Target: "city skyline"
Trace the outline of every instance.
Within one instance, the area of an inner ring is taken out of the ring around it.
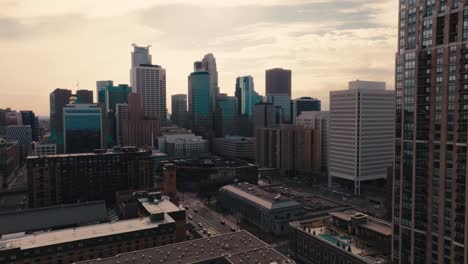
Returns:
[[[265,70],[280,67],[292,70],[292,98],[311,96],[323,100],[324,110],[328,108],[328,92],[332,90],[345,89],[347,81],[358,79],[387,81],[389,87],[393,88],[394,70],[394,54],[396,50],[396,24],[397,2],[388,0],[376,2],[368,1],[301,0],[284,2],[280,1],[237,1],[233,3],[220,3],[208,0],[192,5],[185,1],[140,1],[136,3],[122,3],[109,5],[109,1],[81,1],[72,5],[66,5],[53,0],[41,1],[41,8],[33,1],[1,1],[0,6],[0,48],[6,50],[1,69],[5,76],[0,83],[4,88],[0,104],[17,108],[32,110],[42,117],[48,115],[48,94],[56,88],[76,89],[77,80],[81,89],[95,90],[95,81],[100,80],[112,80],[116,83],[130,84],[129,73],[131,44],[152,45],[153,61],[167,69],[167,108],[170,109],[170,98],[172,94],[187,93],[187,76],[191,71],[193,62],[209,52],[215,55],[218,67],[220,92],[234,95],[236,76],[253,75],[257,89],[263,93],[265,85]],[[167,15],[175,12],[187,17],[184,22]],[[106,41],[97,41],[101,36],[106,36]],[[204,19],[198,21],[200,14]],[[272,35],[271,27],[276,29]]]

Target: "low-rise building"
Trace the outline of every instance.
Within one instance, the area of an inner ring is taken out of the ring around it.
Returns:
[[[251,137],[227,136],[223,138],[218,138],[214,139],[214,154],[224,157],[236,158],[240,159],[251,160],[255,160],[255,138]]]
[[[192,133],[176,133],[174,134],[166,134],[158,138],[158,147],[160,151],[165,153],[174,158],[190,158],[195,157],[204,156],[209,154],[209,142],[201,137],[196,135]]]
[[[34,144],[34,156],[40,156],[53,155],[57,154],[57,145],[52,143],[48,143],[38,142]]]
[[[336,264],[340,263],[361,264],[379,264],[390,263],[392,228],[391,223],[351,210],[343,212],[333,212],[326,216],[302,221],[298,221],[290,223],[289,228],[289,253],[293,258],[302,263],[311,264],[318,264],[325,263]]]
[[[246,231],[237,232],[224,234],[207,238],[203,238],[185,242],[127,253],[108,258],[98,259],[83,262],[80,264],[106,264],[125,263],[129,261],[135,263],[154,263],[177,264],[183,263],[202,264],[240,263],[249,264],[294,264],[295,262],[277,251],[265,243]]]
[[[236,214],[240,214],[243,219],[255,225],[263,231],[269,233],[276,235],[283,235],[288,233],[288,222],[296,220],[303,216],[304,212],[303,205],[292,199],[285,197],[278,193],[273,193],[267,192],[255,185],[247,183],[238,183],[225,186],[220,189],[218,193],[218,201],[222,207]]]

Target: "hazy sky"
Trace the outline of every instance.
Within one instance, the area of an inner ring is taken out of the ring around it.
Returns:
[[[154,64],[162,65],[167,70],[167,94],[169,103],[171,94],[187,92],[187,76],[192,70],[193,61],[201,59],[205,53],[213,53],[217,60],[221,92],[233,95],[236,76],[253,75],[257,92],[264,94],[264,81],[265,69],[276,67],[287,68],[293,70],[292,97],[309,96],[320,98],[328,109],[328,91],[346,88],[348,80],[385,80],[389,88],[393,89],[394,56],[396,49],[397,1],[391,0],[172,0],[0,0],[0,48],[1,52],[0,73],[0,108],[9,107],[19,110],[32,110],[41,115],[49,115],[49,93],[56,88],[70,88],[74,90],[78,79],[81,89],[95,89],[96,80],[113,80],[117,83],[129,83],[129,76],[131,44],[150,45]]]

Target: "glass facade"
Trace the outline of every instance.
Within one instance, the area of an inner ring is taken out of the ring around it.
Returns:
[[[237,102],[237,97],[232,97],[225,95],[220,95],[217,99],[217,108],[215,114],[215,128],[217,137],[224,137],[228,135],[237,135],[237,129],[236,124],[238,115]]]
[[[188,94],[189,98],[188,103],[190,120],[190,124],[191,128],[197,131],[211,131],[213,126],[213,111],[212,106],[210,103],[211,94],[210,85],[210,80],[209,73],[205,71],[200,72],[195,72],[189,75],[189,83]]]
[[[239,111],[238,109],[239,114],[250,117],[252,117],[254,109],[254,105],[262,101],[262,97],[255,91],[253,77],[251,76],[245,76],[243,77],[238,77],[236,80],[236,98],[237,96]]]
[[[92,152],[96,149],[102,148],[102,119],[101,108],[94,105],[70,105],[64,108],[64,123],[65,149],[66,153],[85,153]]]
[[[291,123],[292,119],[291,110],[291,97],[288,95],[279,94],[275,95],[268,95],[268,102],[270,102],[274,104],[277,109],[277,123]]]

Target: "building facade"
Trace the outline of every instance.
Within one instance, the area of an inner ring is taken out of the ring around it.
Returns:
[[[255,104],[262,102],[262,97],[255,91],[254,86],[254,81],[252,76],[244,76],[236,78],[235,97],[237,98],[238,106],[238,111],[239,115],[247,116],[248,117],[252,117],[254,113],[254,108]]]
[[[216,105],[214,125],[216,137],[223,137],[229,135],[238,135],[238,130],[236,124],[238,116],[238,111],[237,98],[232,96],[228,96],[225,94],[221,94],[217,98]]]
[[[5,139],[0,138],[0,191],[6,190],[8,189],[9,181],[14,174],[19,169],[20,163],[20,146],[15,142],[6,141]]]
[[[206,54],[203,58],[202,61],[198,61],[194,63],[194,72],[205,71],[209,73],[209,87],[210,93],[209,91],[210,98],[209,98],[211,110],[216,108],[216,99],[219,94],[218,78],[218,74],[216,61],[214,56],[212,53],[208,53],[210,54]]]
[[[337,180],[357,195],[361,194],[361,182],[387,178],[386,169],[392,165],[392,144],[394,120],[394,92],[385,89],[385,83],[379,82],[353,81],[349,83],[349,90],[330,91],[330,118],[329,162],[328,166],[330,181]]]
[[[275,127],[277,126],[276,117],[276,107],[271,103],[263,102],[255,105],[254,108],[253,124],[254,130],[261,128],[270,128]]]
[[[23,158],[30,154],[32,147],[32,135],[31,126],[15,125],[14,126],[10,126],[6,127],[6,130],[5,139],[9,141],[16,141],[20,146],[20,152],[21,158]]]
[[[222,138],[214,138],[214,154],[224,157],[236,158],[246,160],[255,160],[255,138],[249,137],[231,136],[227,136]]]
[[[209,154],[209,142],[201,137],[196,135],[192,133],[178,133],[174,134],[165,134],[158,138],[158,147],[160,151],[167,154],[171,157],[180,158],[190,158],[202,156],[205,156]]]
[[[151,55],[149,55],[149,47],[142,47],[134,46],[134,50],[132,53],[132,66],[130,73],[131,86],[133,87],[133,91],[139,95],[142,111],[146,119],[157,119],[162,122],[166,120],[167,115],[166,100],[166,70],[158,65],[153,65],[151,59]]]
[[[116,104],[115,121],[116,122],[115,127],[115,141],[116,145],[120,145],[120,146],[124,145],[123,135],[124,121],[126,117],[128,110],[128,104],[126,103],[124,104]]]
[[[292,121],[295,125],[296,119],[302,112],[307,111],[321,111],[321,101],[318,99],[313,98],[309,97],[299,97],[301,98],[294,99],[292,102]]]
[[[292,118],[291,111],[291,98],[289,95],[281,94],[269,94],[267,97],[268,102],[270,102],[275,106],[276,110],[276,123],[281,124],[287,124],[291,123]]]
[[[271,94],[280,94],[287,95],[291,98],[291,70],[277,68],[266,70],[266,86],[265,95],[267,96]]]
[[[53,155],[57,154],[57,145],[53,143],[42,142],[38,142],[34,144],[34,150],[33,155],[36,156],[40,156]]]
[[[63,108],[70,102],[70,98],[72,94],[71,90],[58,88],[53,91],[49,96],[50,100],[50,126],[51,134],[50,139],[57,144],[58,149],[58,153],[64,153],[63,125]]]
[[[187,121],[188,116],[187,109],[187,95],[185,94],[176,94],[171,96],[171,110],[172,108],[171,115],[171,119],[173,123],[180,127],[186,127],[188,119]]]
[[[101,81],[96,81],[96,92],[98,99],[97,97],[97,102],[100,103],[104,104],[105,102],[105,88],[109,86],[113,86],[114,84],[115,83],[111,80],[103,80]]]
[[[76,91],[76,98],[78,104],[92,104],[94,103],[93,98],[93,92],[94,91],[81,89]]]
[[[191,129],[197,133],[201,133],[202,134],[211,132],[213,129],[213,110],[211,102],[210,104],[210,99],[213,95],[211,94],[210,85],[210,73],[206,71],[192,72],[188,78],[188,103],[189,121]]]
[[[97,200],[115,201],[115,191],[137,188],[153,187],[151,152],[129,147],[107,151],[92,153],[66,154],[43,156],[31,156],[27,158],[27,163],[29,204],[30,208]]]
[[[32,141],[38,141],[39,139],[39,128],[38,119],[33,111],[20,111],[22,123],[20,124],[25,125],[27,125],[31,127],[32,139]]]

